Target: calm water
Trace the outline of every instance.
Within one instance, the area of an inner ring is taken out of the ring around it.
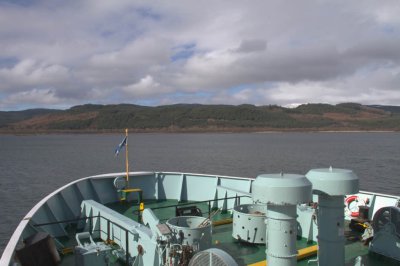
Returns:
[[[130,163],[132,170],[176,171],[254,177],[261,173],[286,172],[305,174],[309,169],[329,166],[352,169],[361,178],[361,189],[390,194],[399,194],[400,190],[399,174],[400,170],[400,133],[269,133],[267,134],[132,134],[129,141]],[[41,135],[37,136],[0,136],[0,252],[1,254],[10,236],[23,216],[44,196],[66,183],[85,176],[124,170],[124,156],[115,158],[113,152],[115,147],[122,139],[122,135]]]

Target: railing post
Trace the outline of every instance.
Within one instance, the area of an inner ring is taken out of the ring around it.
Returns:
[[[128,235],[128,230],[125,229],[126,235],[126,265],[129,266],[129,242],[128,237],[129,233]]]
[[[211,202],[209,199],[208,204],[208,216],[210,219],[211,211]]]
[[[237,205],[240,205],[239,200],[239,198],[237,194],[236,195],[235,200]],[[234,205],[233,207],[235,207]]]
[[[97,216],[99,225],[99,237],[101,238],[102,231],[101,230],[101,222],[100,218],[101,220],[100,216],[100,212]]]
[[[110,240],[110,220],[107,219],[107,242],[111,241]]]

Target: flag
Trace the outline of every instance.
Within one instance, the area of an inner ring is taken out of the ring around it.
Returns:
[[[120,144],[119,144],[115,150],[115,156],[119,156],[118,155],[121,150],[122,149],[123,149],[125,145],[126,147],[127,142],[127,138],[126,136]]]

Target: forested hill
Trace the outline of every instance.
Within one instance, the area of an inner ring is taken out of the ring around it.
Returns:
[[[109,105],[94,105],[90,104],[73,107],[67,110],[33,109],[24,111],[0,112],[0,133],[31,133],[54,132],[113,132],[126,128],[138,132],[217,132],[231,131],[235,132],[248,131],[310,131],[319,130],[323,131],[334,130],[391,130],[400,131],[400,106],[382,106],[378,105],[368,106],[352,103],[345,103],[335,105],[321,104],[309,104],[301,105],[296,108],[286,108],[274,105],[266,106],[241,105],[237,106],[227,105],[215,105],[181,104],[155,107],[141,106],[129,104]]]

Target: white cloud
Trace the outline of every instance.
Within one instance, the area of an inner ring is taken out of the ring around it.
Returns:
[[[268,89],[259,88],[253,91],[254,95],[265,104],[270,103],[278,103],[286,106],[297,105],[301,103],[325,103],[334,104],[342,102],[354,102],[368,104],[377,104],[398,105],[400,102],[400,91],[398,87],[390,87],[395,84],[384,85],[387,79],[387,73],[382,77],[378,70],[368,77],[365,73],[345,78],[326,81],[303,81],[295,83],[286,83],[288,82],[277,83],[274,88],[266,88]],[[395,74],[398,80],[400,75]]]
[[[164,40],[155,38],[139,38],[127,44],[119,50],[115,51],[98,54],[93,55],[90,59],[90,66],[95,67],[104,67],[108,68],[113,67],[119,67],[140,66],[149,67],[158,64],[167,63],[169,59],[169,52],[167,48],[167,44]]]
[[[386,1],[387,5],[374,6],[372,5],[369,7],[371,8],[366,11],[370,14],[379,22],[385,24],[400,24],[400,19],[399,15],[400,11],[400,6],[399,2],[395,0],[390,0],[392,1]]]
[[[12,98],[19,92],[36,94],[51,87],[55,97],[73,105],[84,102],[97,102],[106,103],[111,97],[113,102],[150,102],[154,104],[182,102],[276,104],[328,101],[332,103],[351,100],[368,103],[375,99],[379,103],[400,104],[398,99],[400,58],[400,26],[398,1],[377,2],[373,1],[353,2],[341,0],[333,2],[319,1],[300,2],[286,1],[255,1],[250,5],[242,1],[195,2],[185,1],[167,2],[129,1],[84,0],[59,2],[43,1],[32,2],[24,6],[11,2],[0,4],[0,90],[3,100]],[[12,109],[19,109],[28,104],[22,100],[6,106]],[[177,61],[173,58],[177,51],[183,52]]]
[[[122,89],[124,92],[135,97],[140,97],[142,98],[146,96],[155,96],[155,95],[163,93],[162,89],[159,83],[155,81],[151,75],[147,75],[138,82],[124,87]]]
[[[30,107],[40,107],[47,108],[56,106],[58,104],[62,104],[62,99],[58,98],[55,94],[54,90],[48,89],[31,89],[33,90],[19,92],[11,94],[4,99],[0,100],[0,106],[3,106],[5,108],[12,106],[16,104],[25,104]]]
[[[12,90],[14,91],[24,87],[29,86],[33,87],[51,85],[62,84],[68,80],[69,72],[67,68],[63,66],[59,65],[51,64],[39,63],[31,59],[26,59],[21,61],[12,68],[4,68],[0,69],[0,78],[2,81],[0,84],[0,90]]]

